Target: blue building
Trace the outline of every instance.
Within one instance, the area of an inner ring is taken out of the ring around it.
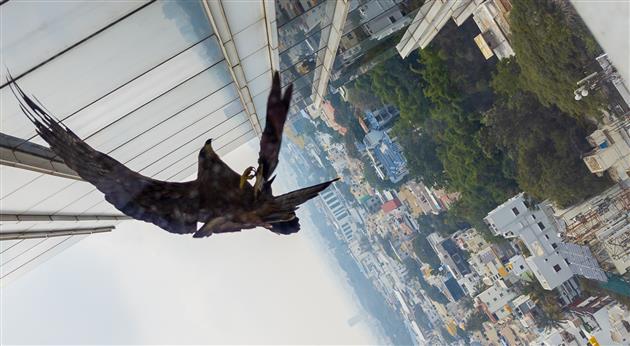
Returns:
[[[453,301],[457,301],[465,295],[463,290],[455,278],[451,276],[450,278],[444,281],[444,284],[453,299]]]
[[[364,138],[363,142],[366,147],[369,156],[380,178],[384,180],[388,178],[391,182],[396,183],[400,181],[409,173],[406,160],[399,146],[391,140],[391,139],[385,132],[377,130],[371,130]]]

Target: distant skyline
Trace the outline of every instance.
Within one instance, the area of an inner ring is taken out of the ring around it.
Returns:
[[[123,223],[112,233],[89,237],[1,289],[0,302],[1,344],[110,344],[119,343],[152,344],[168,343],[175,344],[371,344],[378,343],[379,338],[362,322],[350,328],[348,320],[362,311],[352,295],[351,289],[322,249],[315,243],[309,223],[296,235],[284,237],[262,230],[253,230],[201,240],[169,234],[148,223],[132,221]],[[257,143],[253,140],[230,154],[225,159],[237,172],[256,161]]]

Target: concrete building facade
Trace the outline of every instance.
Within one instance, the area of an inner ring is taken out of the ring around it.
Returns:
[[[421,8],[396,47],[401,57],[405,58],[414,50],[418,48],[424,49],[433,39],[451,18],[459,27],[471,16],[471,14],[481,33],[475,37],[475,41],[483,55],[488,59],[494,55],[499,59],[506,58],[515,54],[509,42],[510,31],[507,18],[511,9],[511,1],[505,0],[428,0]]]
[[[630,120],[622,119],[606,125],[590,134],[587,138],[588,142],[592,145],[593,150],[583,155],[583,161],[591,172],[599,176],[603,176],[605,172],[610,176],[612,180],[619,182],[623,182],[629,179],[630,167]]]

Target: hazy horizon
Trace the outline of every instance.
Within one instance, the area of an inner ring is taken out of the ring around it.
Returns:
[[[364,322],[351,328],[346,321],[362,311],[347,283],[315,240],[312,227],[307,222],[300,233],[286,237],[259,229],[202,239],[173,235],[145,222],[130,221],[122,223],[111,233],[90,236],[1,289],[2,344],[150,343],[295,344],[375,344],[379,340]],[[226,156],[225,160],[237,171],[254,162],[257,155],[257,145],[251,141]]]

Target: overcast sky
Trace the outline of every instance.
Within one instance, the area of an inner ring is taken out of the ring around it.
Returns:
[[[364,322],[349,327],[348,319],[361,312],[348,287],[314,239],[312,226],[307,225],[295,236],[279,236],[264,230],[255,230],[200,239],[170,234],[146,223],[131,221],[120,224],[114,232],[90,236],[2,288],[0,296],[1,344],[101,344],[124,343],[161,344],[362,344],[375,343],[379,340]],[[251,142],[228,155],[225,160],[238,171],[256,162],[257,146]]]

